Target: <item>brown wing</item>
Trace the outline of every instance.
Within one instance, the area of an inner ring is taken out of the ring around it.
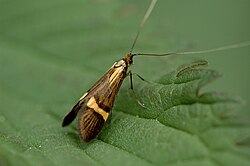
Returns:
[[[105,121],[101,115],[93,110],[92,108],[86,107],[85,109],[80,111],[79,114],[78,119],[78,123],[79,133],[82,139],[87,142],[96,137],[96,136],[101,130],[105,122]]]
[[[77,103],[72,109],[64,118],[62,123],[62,127],[64,127],[70,124],[76,117],[78,112],[82,106],[84,102],[84,100],[79,100]]]
[[[78,125],[81,137],[86,141],[88,141],[96,137],[102,128],[105,121],[106,121],[109,114],[108,113],[111,109],[115,100],[115,96],[116,96],[123,81],[126,76],[127,68],[126,66],[122,66],[114,67],[114,64],[92,87],[88,90],[86,94],[81,97],[79,101],[65,117],[63,121],[62,126],[66,126],[70,124],[75,118],[78,114]],[[91,108],[87,106],[90,104]],[[89,100],[92,98],[94,100]]]
[[[110,109],[106,111],[109,111],[113,106],[113,104],[115,100],[115,98],[123,81],[126,76],[127,68],[124,68],[122,65],[121,67],[114,68],[116,67],[111,67],[105,75],[89,90],[89,97],[90,97],[94,96],[98,104],[98,105],[109,108]]]
[[[127,68],[123,66],[117,67],[112,66],[93,86],[87,91],[87,95],[83,98],[85,101],[87,103],[91,97],[94,97],[98,105],[106,111],[110,112],[109,111],[113,106],[114,101],[116,96],[123,81],[126,76]],[[81,108],[80,106],[79,109]]]

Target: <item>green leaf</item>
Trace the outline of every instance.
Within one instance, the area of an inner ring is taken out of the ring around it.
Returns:
[[[237,145],[241,139],[248,139],[249,128],[249,124],[244,124],[241,119],[231,117],[232,111],[237,109],[236,105],[240,102],[237,98],[233,98],[224,94],[214,92],[200,93],[200,88],[220,75],[216,72],[208,69],[198,68],[207,63],[204,61],[199,61],[191,64],[182,66],[181,68],[166,75],[159,79],[158,83],[149,83],[148,85],[137,87],[138,91],[134,94],[124,90],[120,93],[115,110],[121,112],[113,118],[113,125],[103,132],[100,138],[105,142],[107,142],[127,151],[135,153],[141,158],[145,158],[150,163],[154,165],[163,165],[167,163],[171,165],[196,165],[215,165],[218,163],[225,165],[234,165],[240,162],[242,165],[249,163],[247,157],[250,153],[245,153],[243,149]],[[228,163],[227,158],[228,153],[234,158]]]
[[[86,1],[72,0],[34,1],[28,0],[16,1],[1,0],[0,7],[0,97],[1,104],[0,113],[0,165],[106,165],[211,165],[250,165],[250,141],[249,108],[250,94],[247,90],[250,82],[248,70],[249,62],[249,48],[232,50],[225,53],[213,53],[214,57],[208,57],[211,66],[225,75],[212,84],[207,84],[220,76],[217,71],[206,68],[207,62],[196,58],[186,57],[136,57],[134,66],[130,70],[139,74],[149,82],[142,81],[134,77],[134,91],[129,89],[129,79],[125,80],[117,97],[112,113],[111,123],[106,125],[96,139],[89,143],[85,143],[79,138],[75,123],[66,128],[61,128],[61,122],[64,116],[78,99],[110,66],[115,61],[128,51],[136,32],[137,26],[149,3],[144,1]],[[195,48],[208,48],[249,40],[248,2],[236,1],[219,2],[215,1],[199,2],[159,1],[150,19],[146,24],[137,43],[135,51],[146,52],[162,52],[180,50],[195,42]],[[217,89],[237,94],[244,97],[247,102],[243,106],[241,100],[230,95],[217,92]]]

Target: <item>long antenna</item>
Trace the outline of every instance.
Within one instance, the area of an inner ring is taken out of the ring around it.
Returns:
[[[250,46],[250,41],[246,41],[246,42],[239,43],[231,45],[228,45],[216,48],[210,49],[199,51],[182,52],[172,52],[160,54],[148,53],[136,53],[131,55],[134,56],[141,55],[146,56],[160,56],[177,55],[185,55],[190,54],[188,55],[195,54],[202,54],[214,52],[219,51],[225,50],[238,48]]]
[[[146,12],[142,21],[140,25],[135,38],[131,48],[130,50],[130,54],[132,54],[132,52],[136,43],[137,40],[139,36],[140,32],[148,18],[150,16],[153,9],[157,1],[158,0],[152,0],[150,5]]]

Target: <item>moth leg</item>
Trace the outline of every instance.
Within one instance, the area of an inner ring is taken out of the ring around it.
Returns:
[[[151,82],[145,79],[138,74],[137,73],[133,73],[131,74],[135,75],[143,81],[148,82],[146,83],[151,83]]]
[[[128,71],[127,76],[126,74],[126,78],[128,75],[130,78],[130,89],[133,90],[133,82],[132,75],[133,75],[131,71],[132,70]]]
[[[130,80],[131,88],[133,91],[133,78],[132,80],[133,76],[133,74],[130,70],[129,72],[130,74],[129,73],[130,76]]]
[[[138,74],[136,73],[132,73],[130,69],[130,72],[129,70],[126,76],[126,77],[129,76],[130,78],[130,89],[134,90],[133,89],[133,78],[132,80],[133,75],[135,75],[143,81],[148,82],[146,83],[150,83],[150,82],[146,80]]]
[[[147,80],[143,78],[143,77],[136,73],[132,73],[130,70],[131,74],[131,75],[135,75],[143,81],[148,82],[146,83],[150,83],[151,82]]]
[[[143,81],[149,82],[147,81],[139,75],[135,73],[133,73],[130,71],[132,70],[128,71],[127,75],[125,75],[130,77],[130,88],[132,91],[139,105],[145,108],[146,108],[144,104],[140,101],[135,92],[133,88],[133,81],[132,83],[133,79],[132,80],[133,75],[139,76],[138,77]]]
[[[132,75],[135,75],[143,81],[149,82],[146,80],[138,74],[136,73],[132,73]]]

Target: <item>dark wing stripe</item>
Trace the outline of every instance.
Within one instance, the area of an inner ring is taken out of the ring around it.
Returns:
[[[79,100],[77,103],[72,109],[64,118],[62,124],[63,128],[64,127],[70,124],[76,117],[78,112],[84,103],[84,102],[83,100]]]
[[[107,112],[110,112],[111,108],[107,106],[102,103],[98,103],[98,106],[102,109]]]

